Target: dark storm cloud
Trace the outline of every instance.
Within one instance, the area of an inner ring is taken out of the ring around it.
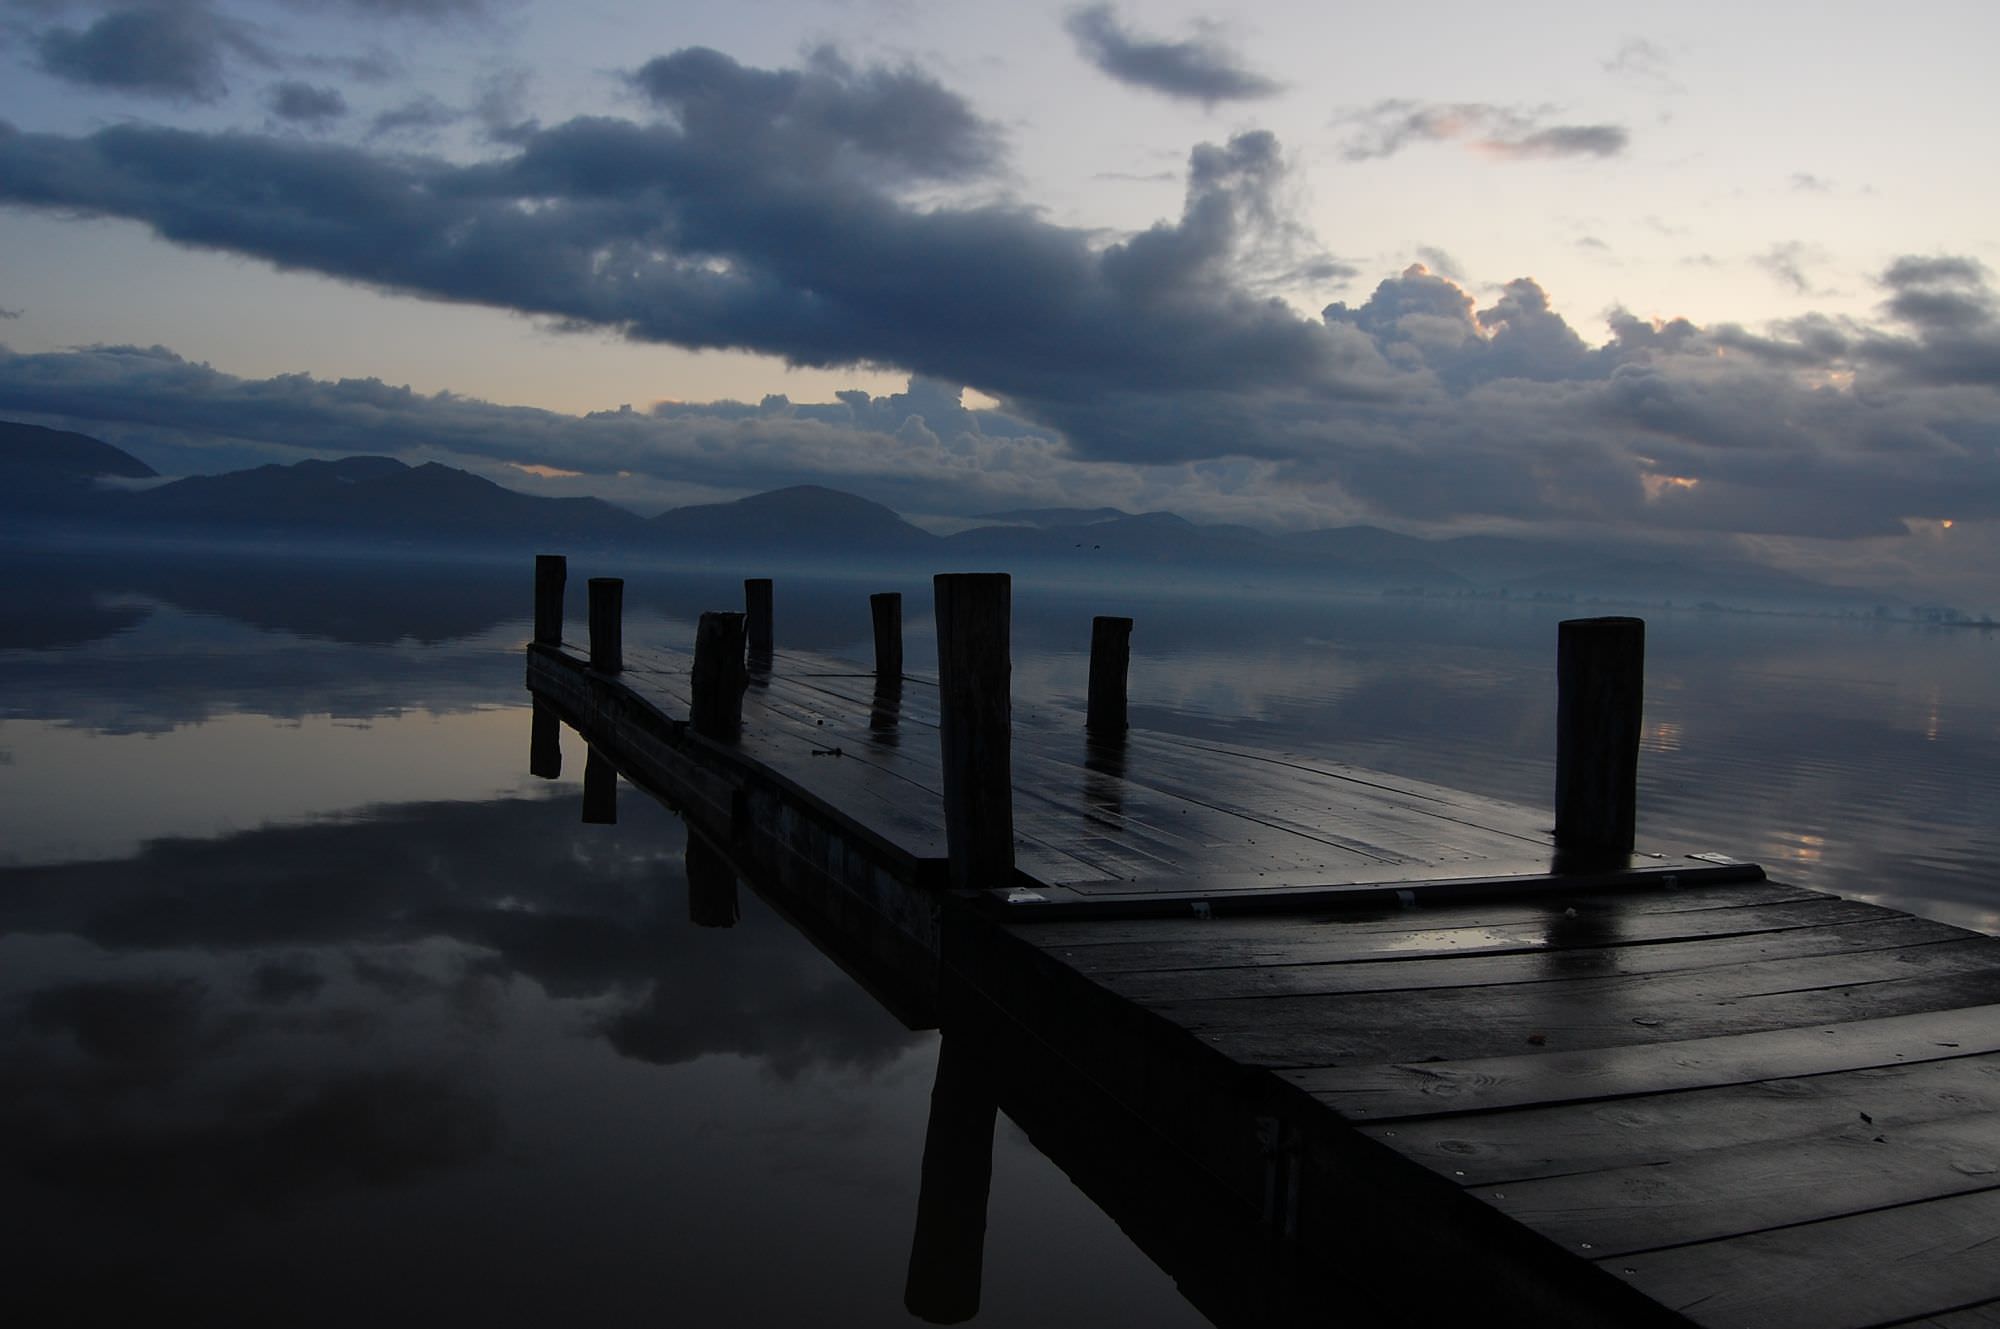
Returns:
[[[39,34],[34,41],[42,69],[71,82],[138,95],[197,102],[215,101],[226,92],[225,67],[230,57],[245,57],[259,64],[271,64],[271,56],[244,25],[192,0],[119,8],[103,14],[86,28],[54,27]]]
[[[1550,108],[1522,108],[1483,103],[1422,103],[1392,98],[1338,117],[1335,123],[1352,129],[1342,155],[1350,162],[1390,157],[1410,147],[1426,143],[1462,141],[1491,156],[1510,161],[1570,157],[1609,157],[1624,152],[1630,135],[1623,127],[1609,124],[1545,124]]]
[[[317,87],[300,81],[286,80],[273,86],[267,93],[267,105],[271,112],[280,119],[314,128],[323,128],[345,116],[348,109],[345,98],[338,89]]]
[[[1243,66],[1239,59],[1206,30],[1186,40],[1172,41],[1143,37],[1125,27],[1110,4],[1096,4],[1071,10],[1064,23],[1080,54],[1098,69],[1119,81],[1172,97],[1209,104],[1270,97],[1282,90],[1282,85]]]
[[[822,172],[821,159],[859,153],[873,165],[918,179],[953,180],[980,176],[999,164],[1001,147],[995,129],[977,116],[962,98],[915,69],[876,67],[858,71],[829,49],[816,52],[804,70],[767,71],[747,68],[722,53],[706,48],[691,48],[652,60],[631,75],[634,87],[679,124],[687,139],[757,159],[764,170]]]

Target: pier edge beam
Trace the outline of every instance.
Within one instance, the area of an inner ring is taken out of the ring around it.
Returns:
[[[1637,768],[1643,700],[1644,620],[1632,616],[1565,620],[1559,624],[1555,841],[1559,852],[1609,856],[1631,853],[1635,845]]]
[[[566,555],[541,554],[535,558],[534,641],[541,644],[559,645],[562,638],[564,604],[567,570]]]
[[[748,655],[753,658],[768,661],[774,652],[773,593],[773,581],[769,578],[749,578],[744,580],[745,612],[745,636]]]
[[[591,578],[588,582],[588,614],[591,667],[602,672],[612,673],[622,671],[622,597],[624,582],[622,578]]]
[[[1011,882],[1015,863],[1011,799],[1011,755],[1010,650],[1011,578],[1005,573],[938,574],[934,579],[938,653],[943,798],[950,884],[958,889],[1003,887]]]
[[[1131,632],[1134,620],[1128,617],[1096,616],[1093,620],[1087,696],[1086,728],[1091,734],[1102,737],[1121,737],[1129,727],[1127,701]]]
[[[690,724],[697,734],[717,741],[733,742],[741,735],[742,699],[748,681],[745,663],[745,615],[738,612],[711,611],[700,614],[690,679],[691,693]]]
[[[878,680],[900,679],[903,673],[902,595],[898,592],[883,592],[869,595],[875,654],[875,670]]]

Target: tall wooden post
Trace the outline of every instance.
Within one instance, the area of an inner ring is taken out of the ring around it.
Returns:
[[[566,556],[547,554],[535,556],[535,601],[534,642],[558,646],[562,638],[564,599],[566,580]]]
[[[562,768],[560,734],[561,722],[557,711],[553,706],[537,697],[532,700],[531,728],[530,773],[537,778],[553,780],[560,777]]]
[[[979,1310],[997,1103],[972,1047],[962,1045],[962,1036],[946,1035],[941,1041],[923,1154],[916,1224],[906,1281],[905,1308],[928,1323],[953,1324],[974,1318]]]
[[[610,760],[592,747],[587,754],[584,777],[582,819],[585,824],[616,825],[617,773]]]
[[[691,678],[691,724],[696,733],[718,741],[733,742],[741,735],[742,696],[748,680],[745,665],[745,615],[732,612],[703,612],[699,618]]]
[[[1097,616],[1093,621],[1087,704],[1086,727],[1093,735],[1104,737],[1122,735],[1127,729],[1127,686],[1132,618]]]
[[[744,580],[747,651],[750,657],[768,662],[774,651],[773,602],[773,581],[767,577]]]
[[[902,598],[899,592],[871,593],[870,600],[875,656],[875,671],[878,679],[900,678],[903,672]]]
[[[1556,801],[1555,837],[1559,851],[1589,856],[1630,854],[1635,842],[1637,765],[1643,698],[1644,621],[1630,616],[1568,620],[1559,624]]]
[[[934,580],[938,646],[943,798],[951,885],[957,888],[996,888],[1010,883],[1014,864],[1011,788],[1010,630],[1011,582],[1006,574],[939,574]]]
[[[622,670],[622,604],[623,580],[618,578],[591,578],[588,582],[588,611],[591,667],[603,672],[617,672]]]

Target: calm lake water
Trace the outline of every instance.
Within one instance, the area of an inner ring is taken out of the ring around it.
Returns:
[[[641,1316],[686,1324],[904,1322],[903,1297],[937,1036],[907,1030],[748,891],[732,929],[688,923],[684,830],[652,800],[626,791],[616,827],[578,822],[582,747],[566,734],[565,779],[530,780],[521,648],[530,627],[525,564],[417,568],[362,560],[0,557],[0,1224],[9,1294],[80,1320],[90,1311],[177,1308],[200,1322],[539,1324]],[[1649,614],[1648,701],[1641,777],[1641,837],[1759,860],[1781,878],[2000,931],[2000,641],[1989,633],[1819,619]],[[1016,586],[1015,689],[1019,698],[1081,703],[1094,613],[1135,617],[1133,723],[1309,752],[1546,806],[1551,782],[1555,621],[1578,611],[1530,605]],[[980,1324],[1202,1324],[1173,1280],[1003,1118],[996,1142]],[[868,591],[902,588],[910,659],[921,671],[933,659],[926,585],[781,577],[776,591],[780,642],[865,658]],[[685,643],[700,610],[740,599],[740,571],[626,573],[629,638]]]

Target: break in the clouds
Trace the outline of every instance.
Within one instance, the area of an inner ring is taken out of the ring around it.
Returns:
[[[1252,100],[1272,96],[1282,90],[1281,84],[1250,69],[1215,36],[1208,25],[1201,25],[1193,37],[1176,41],[1142,36],[1127,28],[1111,5],[1100,3],[1070,10],[1065,25],[1081,55],[1102,72],[1122,82],[1170,97],[1211,105],[1224,101]]]
[[[1341,153],[1350,162],[1390,157],[1409,148],[1427,143],[1462,142],[1491,157],[1510,160],[1571,157],[1611,157],[1622,153],[1629,144],[1629,131],[1615,124],[1547,124],[1553,110],[1478,103],[1428,103],[1391,98],[1336,118],[1349,132]]]
[[[140,3],[103,12],[84,28],[60,24],[41,31],[33,41],[43,71],[76,84],[135,95],[187,102],[217,101],[227,91],[226,66],[239,57],[260,65],[272,64],[272,56],[247,25],[194,0],[184,3]]]

